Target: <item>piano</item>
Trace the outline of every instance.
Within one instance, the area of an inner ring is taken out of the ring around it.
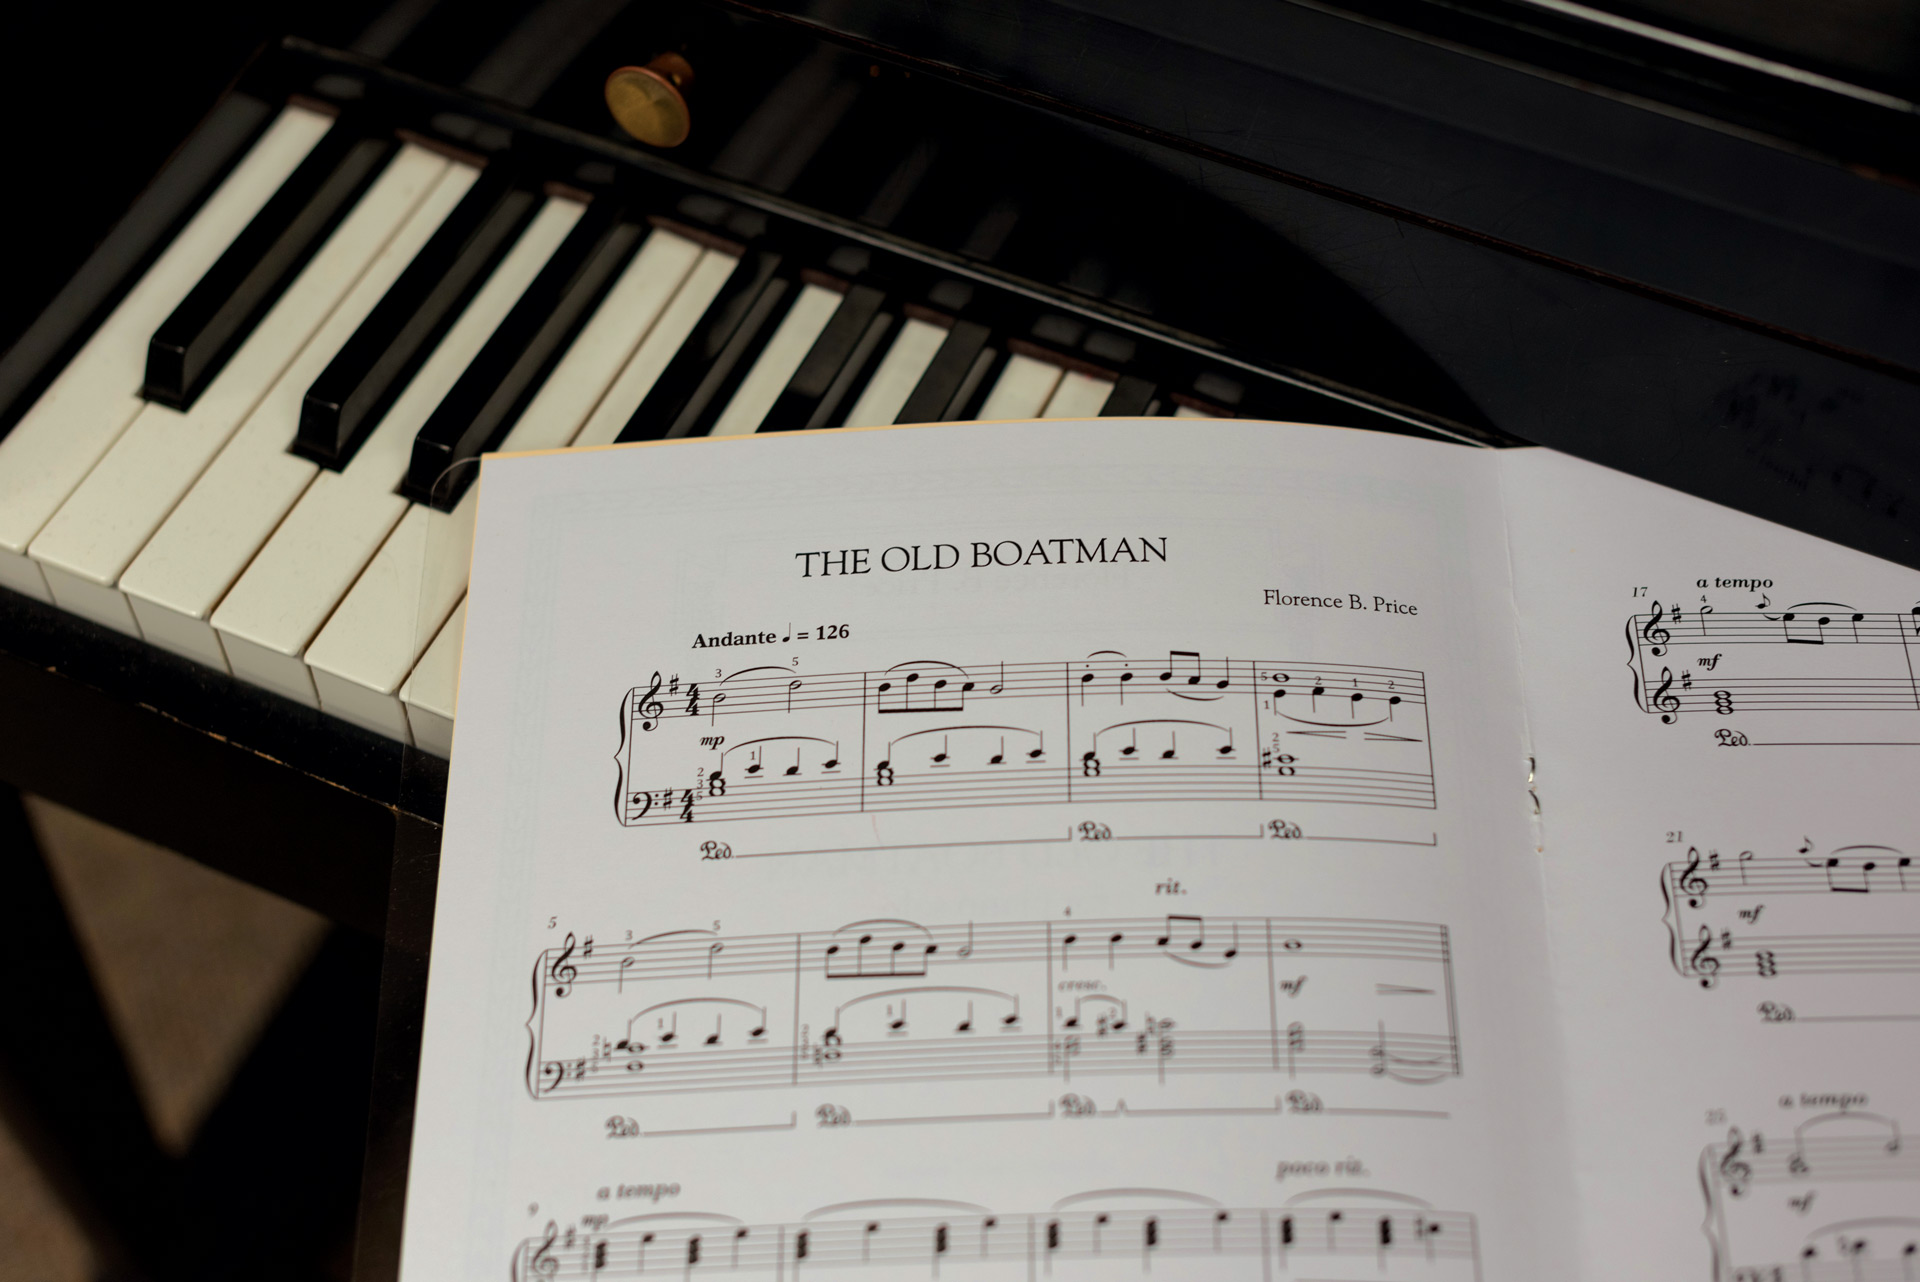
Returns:
[[[968,0],[910,7],[873,0],[559,0],[479,6],[399,0],[344,49],[292,36],[262,49],[0,366],[0,775],[389,939],[390,994],[420,975],[456,686],[479,455],[486,452],[922,422],[1133,415],[1274,417],[1436,437],[1473,449],[1544,443],[1915,567],[1920,463],[1920,115],[1899,75],[1726,38],[1670,12],[1542,0],[1196,0]],[[362,1223],[364,1277],[379,1273],[379,1210]],[[390,1051],[405,1063],[405,1002],[397,997]]]

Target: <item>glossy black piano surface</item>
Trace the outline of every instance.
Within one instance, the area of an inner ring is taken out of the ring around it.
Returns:
[[[421,422],[394,490],[424,514],[457,508],[477,456],[511,429],[651,230],[739,260],[646,393],[617,424],[619,440],[713,431],[809,290],[832,309],[753,421],[768,431],[844,424],[911,323],[940,331],[887,414],[905,422],[979,417],[1010,372],[1039,368],[1087,414],[1238,414],[1432,435],[1473,447],[1545,443],[1912,566],[1920,474],[1920,241],[1920,42],[1899,10],[1879,15],[1881,43],[1830,30],[1801,50],[1757,12],[1733,32],[1678,11],[1507,3],[1034,0],[907,6],[867,0],[647,5],[598,0],[471,5],[408,0],[290,16],[296,35],[263,47],[124,217],[73,215],[17,291],[0,361],[0,435],[15,427],[293,100],[325,115],[330,139],[157,326],[140,372],[153,403],[189,407],[246,355],[245,343],[405,144],[487,169],[468,202],[306,390],[291,454],[337,472],[351,463],[545,201],[587,201],[587,213]],[[0,587],[0,775],[390,939],[389,989],[418,987],[445,764],[399,729],[380,733],[49,603]],[[694,65],[689,141],[670,152],[637,145],[611,122],[601,92],[606,73],[670,49]],[[391,1269],[392,1229],[371,1199],[362,1273]],[[405,1130],[376,1122],[370,1180],[392,1179]],[[407,1056],[404,1012],[381,1069],[403,1113]],[[133,192],[145,173],[95,178]]]

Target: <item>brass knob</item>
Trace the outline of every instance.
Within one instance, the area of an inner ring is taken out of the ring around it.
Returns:
[[[686,60],[676,53],[662,53],[644,66],[624,66],[612,72],[605,83],[604,96],[611,114],[623,130],[647,145],[665,148],[677,146],[686,140],[690,131],[690,115],[683,91],[693,80],[693,70]]]

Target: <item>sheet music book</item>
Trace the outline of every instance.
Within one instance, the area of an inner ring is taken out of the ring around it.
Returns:
[[[403,1279],[1130,1279],[1913,1282],[1920,1271],[1920,929],[1920,667],[1920,575],[1544,450],[1499,452],[1296,424],[1102,420],[945,426],[665,443],[488,460],[480,501],[406,1216]]]

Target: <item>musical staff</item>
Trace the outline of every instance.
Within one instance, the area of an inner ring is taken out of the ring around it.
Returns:
[[[1793,857],[1759,859],[1750,850],[1727,855],[1690,846],[1685,860],[1668,863],[1661,872],[1671,959],[1677,971],[1710,990],[1726,978],[1920,972],[1920,932],[1913,929],[1920,893],[1920,873],[1911,856],[1886,845],[1850,845],[1819,854],[1805,841]]]
[[[1731,1128],[1725,1141],[1708,1146],[1701,1156],[1701,1180],[1708,1202],[1707,1233],[1713,1244],[1716,1282],[1823,1282],[1828,1279],[1864,1282],[1920,1277],[1920,1216],[1913,1213],[1920,1174],[1920,1150],[1906,1142],[1896,1121],[1872,1113],[1834,1112],[1804,1120],[1786,1140]],[[1809,1214],[1820,1211],[1809,1229]]]
[[[938,1278],[950,1269],[967,1278],[1028,1280],[1048,1276],[1099,1278],[1150,1276],[1170,1266],[1181,1279],[1286,1276],[1306,1265],[1316,1278],[1469,1282],[1479,1276],[1476,1220],[1468,1213],[1434,1210],[1397,1196],[1348,1189],[1333,1197],[1310,1194],[1286,1206],[1245,1210],[1183,1204],[1090,1206],[1070,1205],[1047,1212],[1004,1214],[953,1202],[928,1215],[924,1204],[866,1207],[783,1224],[746,1224],[725,1216],[665,1214],[596,1229],[550,1222],[514,1252],[514,1282],[674,1275],[685,1279],[705,1272],[784,1279],[868,1273],[882,1277]]]
[[[1632,615],[1626,626],[1636,701],[1643,710],[1672,725],[1680,715],[1694,713],[1920,711],[1920,679],[1916,679],[1915,650],[1920,648],[1920,604],[1909,611],[1870,613],[1832,602],[1801,603],[1779,612],[1670,608],[1655,601],[1649,613]]]
[[[929,926],[895,919],[860,921],[829,931],[730,937],[689,929],[611,945],[570,934],[535,960],[527,1087],[536,1098],[857,1086],[876,1083],[1142,1077],[1158,1082],[1195,1074],[1358,1075],[1411,1084],[1428,1084],[1460,1073],[1448,931],[1434,924],[1347,919],[1172,916],[1144,919],[1078,919]]]
[[[624,826],[961,807],[1133,801],[1313,801],[1432,808],[1435,802],[1423,673],[1409,669],[1218,659],[1176,649],[1163,660],[1134,660],[1110,651],[1066,662],[960,665],[928,659],[868,672],[805,674],[786,667],[762,665],[701,682],[659,674],[623,695],[616,814]]]

